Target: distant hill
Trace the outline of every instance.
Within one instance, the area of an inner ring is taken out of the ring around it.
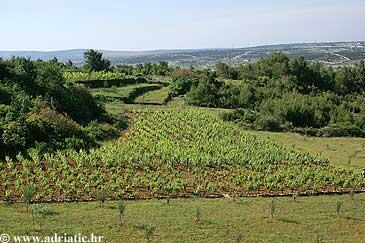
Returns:
[[[144,51],[117,51],[101,50],[106,58],[110,59],[113,64],[135,64],[149,62],[168,61],[171,65],[184,66],[208,67],[213,65],[218,61],[234,64],[253,62],[262,57],[269,54],[274,51],[281,51],[292,57],[304,56],[308,60],[315,61],[319,61],[329,65],[346,65],[361,60],[365,60],[365,41],[357,42],[345,42],[323,43],[306,43],[271,45],[253,47],[230,49],[203,49],[181,50],[166,50]],[[86,49],[75,49],[71,50],[66,50],[45,52],[41,51],[0,51],[0,57],[6,59],[15,56],[24,56],[33,59],[39,59],[48,60],[55,57],[60,61],[64,62],[71,60],[77,65],[83,65],[83,54]]]

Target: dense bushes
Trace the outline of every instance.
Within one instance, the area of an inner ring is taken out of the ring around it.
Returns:
[[[150,63],[148,62],[143,64],[131,65],[127,65],[121,64],[116,66],[115,69],[120,72],[126,75],[140,76],[149,75],[158,75],[165,76],[170,74],[173,70],[170,66],[169,68],[168,62],[162,61],[161,62],[155,63]]]
[[[105,125],[94,125],[89,127],[90,122],[95,121],[104,123],[109,122],[117,122],[108,116],[102,106],[96,102],[89,92],[83,86],[68,86],[66,83],[62,73],[62,65],[55,60],[47,62],[39,61],[33,61],[23,58],[14,58],[7,61],[0,60],[0,156],[9,155],[15,155],[20,152],[33,148],[44,151],[51,151],[55,149],[76,148],[84,148],[96,145],[97,141],[118,133],[113,129],[106,129]],[[99,135],[95,137],[92,131],[101,131],[105,132],[105,136]]]
[[[170,90],[170,94],[172,97],[186,94],[190,89],[191,89],[192,85],[196,85],[199,81],[199,80],[202,76],[198,73],[190,69],[176,69],[172,74],[171,79]]]
[[[187,102],[192,105],[197,105],[209,107],[215,107],[219,106],[219,91],[220,89],[223,85],[223,83],[219,81],[212,76],[208,76],[208,77],[200,79],[200,81],[195,85],[193,85],[191,89],[187,95]]]
[[[76,121],[83,124],[86,124],[94,120],[105,120],[107,115],[101,105],[96,102],[96,101],[85,87],[81,85],[76,85],[69,88],[66,93],[67,96],[63,104],[63,111],[68,114]]]
[[[233,67],[218,62],[214,72],[208,71],[192,85],[186,96],[187,103],[194,105],[202,106],[241,109],[223,117],[227,119],[237,121],[252,129],[268,130],[293,130],[320,136],[364,136],[365,116],[365,100],[364,96],[365,90],[365,64],[361,62],[353,66],[334,69],[330,67],[326,67],[319,63],[308,63],[304,58],[290,59],[282,53],[274,53],[269,56],[261,59],[257,63]],[[217,81],[223,78],[238,79],[232,80]]]
[[[365,126],[364,110],[359,113],[353,111],[364,109],[364,104],[354,105],[348,97],[341,99],[336,95],[325,93],[320,96],[315,96],[305,95],[294,92],[282,94],[282,97],[264,99],[259,105],[252,108],[241,108],[223,115],[223,119],[230,121],[234,121],[242,124],[247,128],[262,130],[278,131],[282,130],[293,131],[308,135],[317,136],[365,136],[364,124]]]
[[[32,139],[38,141],[44,142],[51,143],[55,141],[61,141],[68,137],[79,136],[81,135],[81,126],[74,121],[68,117],[56,111],[49,108],[45,108],[38,111],[29,113],[27,118],[25,124],[30,134],[32,134]]]
[[[345,95],[365,92],[365,63],[362,61],[352,66],[341,67],[334,69],[323,65],[317,62],[308,62],[303,58],[289,59],[284,53],[276,52],[267,57],[260,59],[257,63],[245,65],[240,65],[236,67],[231,67],[227,65],[217,64],[215,69],[219,77],[240,80],[251,81],[256,86],[260,86],[262,77],[267,77],[267,80],[273,80],[276,82],[271,82],[269,86],[278,85],[287,90],[298,90],[299,92],[308,94],[312,92],[321,93],[321,92],[330,91],[340,95]]]

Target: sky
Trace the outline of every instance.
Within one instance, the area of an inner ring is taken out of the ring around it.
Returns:
[[[129,51],[144,50],[171,49],[222,48],[233,48],[271,44],[313,42],[336,41],[356,41],[365,40],[365,0],[250,0],[95,0],[0,0],[0,51],[33,50],[45,51],[86,48]]]

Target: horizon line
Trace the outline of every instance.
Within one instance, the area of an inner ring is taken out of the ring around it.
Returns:
[[[219,50],[240,49],[253,48],[266,47],[284,45],[308,44],[325,44],[348,43],[365,42],[365,40],[355,40],[351,41],[329,41],[307,42],[294,42],[280,43],[266,44],[238,47],[223,47],[201,48],[188,48],[158,49],[135,50],[113,50],[109,49],[87,48],[73,48],[69,49],[47,50],[0,50],[0,52],[33,52],[46,53],[59,52],[68,51],[87,50],[91,49],[104,52],[132,52],[136,53],[141,52],[145,52],[168,51],[183,51],[206,50]]]

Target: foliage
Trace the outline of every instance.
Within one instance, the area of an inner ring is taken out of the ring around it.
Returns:
[[[103,207],[104,203],[108,198],[108,191],[104,188],[102,188],[99,192],[97,196],[97,200],[101,201],[100,202],[100,207]]]
[[[116,65],[115,69],[119,72],[123,73],[126,75],[139,76],[152,75],[156,75],[165,76],[171,74],[174,70],[169,66],[168,62],[163,61],[159,61],[161,62],[153,63],[147,62],[143,64],[138,64],[134,66],[132,65],[126,65],[122,64]]]
[[[275,201],[273,200],[271,200],[269,208],[269,214],[271,219],[275,218],[274,217],[274,216],[276,209]]]
[[[217,95],[219,90],[223,85],[223,83],[217,80],[212,76],[208,76],[207,78],[201,79],[197,85],[194,85],[187,95],[187,103],[193,105],[199,105],[209,107],[217,107],[218,105],[219,96]]]
[[[15,200],[18,198],[23,184],[36,183],[38,189],[37,197],[41,200],[49,201],[58,200],[83,200],[96,199],[96,195],[104,188],[111,193],[107,196],[112,199],[118,198],[122,195],[127,198],[147,198],[164,196],[213,195],[226,193],[240,195],[275,193],[291,193],[307,191],[332,191],[361,188],[365,183],[359,172],[349,169],[337,169],[328,165],[327,159],[307,153],[294,151],[265,138],[240,130],[236,125],[223,122],[219,118],[203,111],[191,110],[174,110],[146,111],[135,114],[137,118],[130,129],[120,141],[109,142],[97,149],[93,149],[87,152],[83,150],[77,152],[73,150],[45,155],[43,160],[39,160],[36,155],[29,159],[20,157],[16,167],[10,162],[2,164],[0,169],[4,172],[1,176],[5,191],[10,191]],[[0,195],[2,200],[5,195]]]
[[[192,85],[197,84],[199,79],[200,75],[192,70],[188,69],[177,69],[172,73],[171,78],[172,80],[170,86],[170,95],[174,97],[175,96],[183,95],[185,94],[191,89]]]
[[[336,204],[336,213],[339,218],[340,216],[341,210],[343,203],[342,201],[337,201]]]
[[[275,131],[280,130],[299,130],[318,129],[310,135],[322,136],[320,134],[332,136],[332,133],[325,133],[326,127],[337,127],[333,135],[342,136],[365,136],[363,111],[365,106],[362,93],[365,91],[363,87],[365,79],[363,61],[354,66],[335,69],[328,68],[318,63],[309,63],[302,58],[290,59],[281,53],[274,53],[269,56],[261,59],[255,64],[243,65],[232,69],[238,73],[237,82],[227,82],[219,89],[205,89],[205,92],[200,92],[200,97],[195,96],[195,105],[206,106],[206,99],[213,96],[221,102],[215,102],[215,107],[234,108],[240,108],[236,111],[230,116],[226,114],[225,119],[242,123],[247,128]],[[357,89],[344,88],[338,84],[346,81],[355,80],[350,86]],[[227,71],[217,74],[226,78],[229,67],[219,64]],[[247,119],[247,114],[252,114],[251,119]]]
[[[124,223],[124,217],[126,209],[126,204],[124,200],[119,200],[118,203],[118,207],[119,217],[120,225],[123,225]]]
[[[146,224],[148,225],[144,225],[144,227],[143,227],[145,231],[144,234],[145,232],[145,239],[148,241],[146,242],[151,242],[151,238],[153,235],[156,229],[156,226],[152,224]]]
[[[32,201],[32,200],[35,195],[37,191],[36,187],[32,185],[29,185],[22,188],[22,199],[26,204],[26,210],[28,213],[29,209],[29,205]]]
[[[40,60],[34,61],[24,58],[13,58],[6,61],[0,60],[1,72],[0,77],[0,157],[2,158],[6,155],[14,156],[20,152],[24,152],[30,148],[35,148],[42,152],[58,149],[73,148],[85,148],[96,144],[96,141],[91,141],[84,132],[82,127],[94,120],[108,122],[109,118],[104,109],[91,95],[83,86],[69,86],[63,76],[63,71],[64,65],[55,60],[45,62]]]
[[[103,58],[103,53],[102,53],[92,49],[88,50],[84,53],[85,63],[84,69],[88,71],[102,71],[106,70],[106,71],[110,69],[111,63],[109,60]]]
[[[106,81],[111,80],[115,80],[122,79],[126,77],[124,73],[119,72],[103,71],[93,71],[89,72],[77,71],[69,72],[65,71],[63,75],[65,79],[69,81],[69,82],[86,81],[102,80]]]

